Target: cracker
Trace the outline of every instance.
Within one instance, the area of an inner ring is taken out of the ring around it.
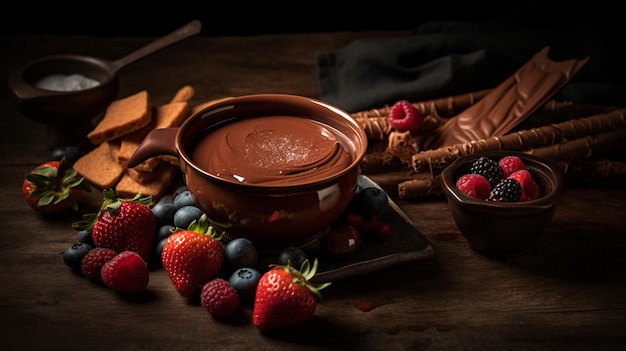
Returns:
[[[172,183],[176,176],[179,168],[166,162],[162,162],[151,172],[155,176],[151,179],[143,182],[139,182],[132,177],[129,173],[125,173],[119,181],[115,189],[116,194],[121,197],[132,197],[139,193],[143,196],[152,196],[155,203],[165,192]]]
[[[117,156],[118,163],[125,165],[149,132],[155,129],[175,127],[179,126],[189,116],[190,108],[187,102],[176,102],[159,106],[154,108],[152,114],[152,120],[149,124],[137,131],[127,134],[121,138],[120,150]],[[137,170],[146,171],[150,171],[160,162],[160,158],[152,158],[144,161],[135,167]]]
[[[75,162],[73,166],[75,170],[89,182],[93,185],[103,190],[114,186],[125,173],[125,167],[119,164],[112,156],[118,146],[115,142],[103,142],[94,149],[84,155]]]
[[[88,139],[94,144],[100,144],[106,141],[112,140],[134,131],[138,130],[150,123],[152,111],[151,102],[148,92],[144,90],[140,92],[122,99],[117,100],[111,103],[107,109],[103,118],[92,131],[87,134]]]
[[[190,85],[186,85],[179,89],[170,102],[170,103],[181,102],[187,102],[193,97],[195,93],[195,89],[191,86]]]
[[[157,177],[157,173],[152,171],[144,171],[138,170],[134,168],[127,168],[126,170],[126,174],[127,174],[138,183],[146,183],[152,181]]]

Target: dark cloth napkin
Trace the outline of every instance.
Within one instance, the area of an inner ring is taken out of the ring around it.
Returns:
[[[613,41],[615,35],[591,26],[515,24],[504,21],[467,22],[457,21],[430,21],[417,26],[413,32],[405,37],[357,40],[334,52],[319,53],[317,57],[318,79],[321,99],[351,113],[391,105],[399,100],[423,101],[493,88],[507,78],[545,46],[550,46],[549,56],[552,60],[581,59],[588,56],[590,61],[553,97],[561,101],[612,106],[626,106],[626,58],[621,40]]]

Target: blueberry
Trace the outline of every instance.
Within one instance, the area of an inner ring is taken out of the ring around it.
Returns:
[[[159,202],[168,203],[173,203],[173,198],[174,198],[173,194],[165,194],[158,200],[158,204]]]
[[[231,268],[256,267],[258,256],[256,248],[250,240],[246,238],[236,238],[225,245],[225,258]]]
[[[260,280],[261,276],[260,272],[253,268],[245,267],[236,270],[231,274],[228,280],[230,284],[237,292],[239,296],[242,301],[254,301],[259,280]]]
[[[185,191],[189,190],[186,184],[175,189],[172,195],[174,199],[179,194]]]
[[[185,190],[177,194],[174,198],[174,202],[173,202],[176,208],[179,209],[185,206],[194,206],[196,205],[195,200],[192,194],[189,190]]]
[[[163,239],[165,239],[169,237],[172,233],[172,232],[175,228],[176,227],[171,224],[164,224],[159,227],[157,231],[156,240],[157,242]]]
[[[156,258],[158,262],[161,262],[161,260],[163,248],[167,240],[167,238],[160,239],[157,243],[155,250]]]
[[[84,243],[90,245],[92,248],[95,247],[93,240],[92,232],[89,230],[81,230],[79,231],[78,232],[78,240],[80,243]]]
[[[388,197],[384,190],[377,187],[365,187],[357,194],[353,206],[353,210],[368,217],[375,215],[379,215],[387,208],[389,201]]]
[[[52,152],[51,157],[52,160],[61,160],[64,156],[73,163],[79,159],[81,155],[80,149],[76,146],[70,145],[63,146],[59,146],[55,148]]]
[[[75,243],[70,246],[64,250],[63,255],[63,259],[65,264],[73,269],[73,270],[80,271],[81,267],[81,262],[83,258],[93,247],[85,243]]]
[[[160,225],[168,224],[172,224],[174,221],[174,216],[178,208],[173,203],[164,201],[163,202],[159,201],[152,207],[152,211],[157,220]]]
[[[179,228],[187,229],[192,222],[199,219],[204,212],[197,207],[193,206],[183,206],[175,212],[174,216],[173,225]]]
[[[292,246],[281,250],[278,256],[278,265],[287,265],[289,261],[293,267],[297,269],[300,269],[303,263],[307,258],[306,253],[301,249],[297,247]]]

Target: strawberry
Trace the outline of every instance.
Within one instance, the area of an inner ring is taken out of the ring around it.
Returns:
[[[192,222],[187,229],[178,228],[167,238],[162,251],[162,263],[168,274],[177,292],[181,295],[187,297],[198,294],[206,283],[217,277],[224,263],[225,251],[220,241],[224,234],[218,234],[214,227],[209,225],[207,217],[204,213],[199,219]]]
[[[25,175],[22,185],[22,192],[29,206],[35,210],[43,214],[59,214],[67,211],[71,209],[75,211],[78,209],[78,202],[82,197],[85,192],[90,192],[91,190],[84,178],[78,176],[70,161],[64,157],[59,161],[49,161],[41,164]]]
[[[284,265],[270,265],[271,269],[263,274],[258,284],[253,309],[253,325],[262,332],[284,329],[299,325],[310,319],[314,314],[318,300],[322,297],[320,291],[331,283],[314,284],[308,281],[316,274],[318,264],[317,258],[310,268],[309,260],[305,260],[300,271],[290,264]]]
[[[93,241],[96,247],[102,247],[111,249],[118,253],[125,251],[133,251],[140,255],[144,261],[148,262],[154,249],[154,243],[157,226],[157,220],[149,206],[152,201],[152,196],[142,197],[140,193],[131,199],[122,199],[117,197],[111,189],[104,191],[104,200],[99,213],[84,215],[84,221],[74,223],[73,227],[78,230],[91,230]]]
[[[130,251],[123,251],[104,264],[101,269],[101,276],[103,281],[109,288],[122,293],[132,294],[141,292],[145,289],[149,282],[149,271],[146,262],[136,252]]]
[[[402,132],[409,131],[414,134],[420,130],[424,122],[424,116],[420,110],[419,110],[409,102],[405,100],[402,100],[395,103],[391,108],[389,117],[392,125],[397,131]]]

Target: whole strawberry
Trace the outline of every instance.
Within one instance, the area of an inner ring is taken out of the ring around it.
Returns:
[[[187,297],[199,294],[206,283],[217,277],[224,263],[225,254],[224,249],[220,241],[224,234],[218,234],[214,227],[210,226],[207,218],[204,213],[198,220],[194,220],[187,229],[179,228],[169,236],[163,247],[162,254],[162,263],[168,274],[177,292],[181,295]]]
[[[75,211],[78,209],[78,202],[82,197],[84,193],[90,191],[89,185],[85,182],[83,177],[79,177],[76,171],[69,160],[64,157],[59,161],[49,161],[41,164],[25,175],[22,185],[22,192],[29,206],[40,213],[47,214],[59,214],[67,211],[71,209]]]
[[[157,224],[157,220],[149,206],[152,201],[152,197],[142,197],[138,193],[134,198],[128,199],[118,198],[111,189],[104,191],[104,200],[100,211],[96,214],[85,215],[85,220],[73,225],[75,229],[92,231],[93,241],[96,247],[102,247],[111,249],[118,253],[125,251],[133,251],[140,255],[144,261],[148,262],[154,249],[154,243]]]
[[[253,323],[256,328],[263,332],[289,328],[302,324],[311,318],[315,311],[317,303],[321,296],[320,290],[326,287],[331,283],[315,284],[308,281],[316,274],[318,263],[315,258],[312,268],[306,259],[299,271],[289,264],[285,265],[271,265],[271,269],[264,274],[258,282],[253,311]]]

